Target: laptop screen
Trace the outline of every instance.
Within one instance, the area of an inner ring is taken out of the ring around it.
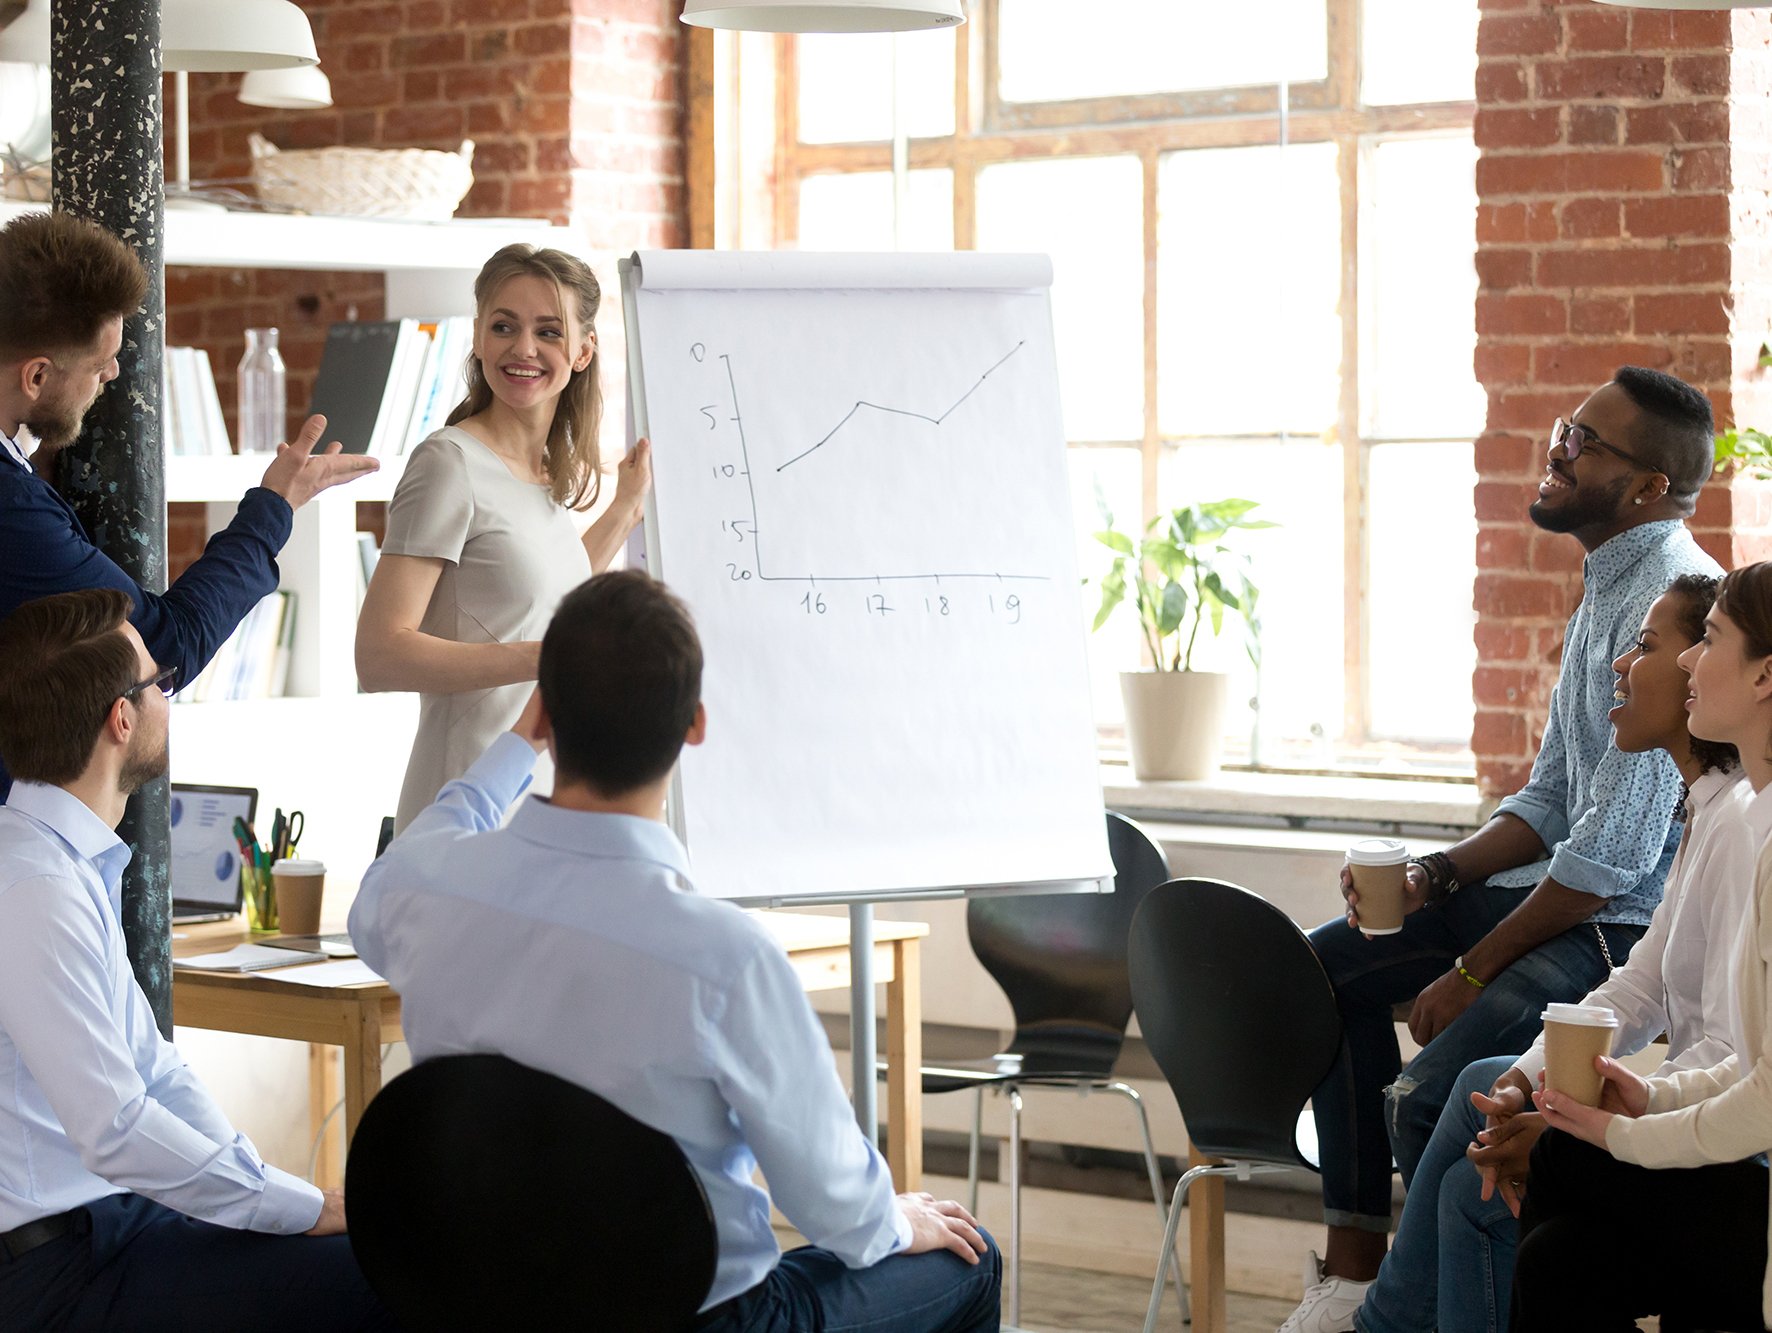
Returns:
[[[170,886],[174,913],[237,911],[241,904],[240,851],[232,830],[235,817],[252,824],[256,814],[257,789],[173,783],[170,790],[171,838]]]

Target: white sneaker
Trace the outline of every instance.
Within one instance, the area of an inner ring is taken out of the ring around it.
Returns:
[[[1307,1254],[1304,1271],[1305,1292],[1301,1303],[1280,1327],[1278,1333],[1351,1333],[1354,1329],[1353,1314],[1360,1306],[1371,1283],[1324,1275],[1322,1264],[1313,1250]]]

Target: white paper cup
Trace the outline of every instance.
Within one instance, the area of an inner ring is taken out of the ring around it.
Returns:
[[[1409,857],[1406,846],[1401,841],[1374,838],[1355,842],[1348,850],[1346,858],[1359,900],[1355,910],[1360,930],[1369,935],[1384,935],[1399,932],[1404,922],[1405,892],[1405,867]]]
[[[290,858],[273,862],[271,868],[276,900],[278,927],[286,935],[313,935],[319,932],[326,866],[320,860]]]
[[[1614,1011],[1605,1006],[1550,1002],[1542,1014],[1545,1038],[1545,1088],[1563,1093],[1588,1106],[1598,1106],[1604,1080],[1594,1067],[1595,1057],[1610,1055],[1619,1021]]]

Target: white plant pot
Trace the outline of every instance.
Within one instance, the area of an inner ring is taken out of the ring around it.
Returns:
[[[1120,679],[1134,776],[1141,781],[1168,780],[1203,780],[1217,771],[1221,762],[1223,726],[1229,679],[1225,673],[1184,671],[1121,672]]]

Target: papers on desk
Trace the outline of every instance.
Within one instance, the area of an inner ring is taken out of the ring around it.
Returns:
[[[250,972],[321,961],[327,956],[321,952],[304,953],[243,942],[226,951],[173,959],[174,968],[205,971]]]
[[[333,987],[379,982],[384,979],[360,959],[348,959],[314,965],[288,968],[262,974],[268,979],[310,986]],[[302,957],[305,955],[293,955],[287,950],[279,950],[286,957]]]

